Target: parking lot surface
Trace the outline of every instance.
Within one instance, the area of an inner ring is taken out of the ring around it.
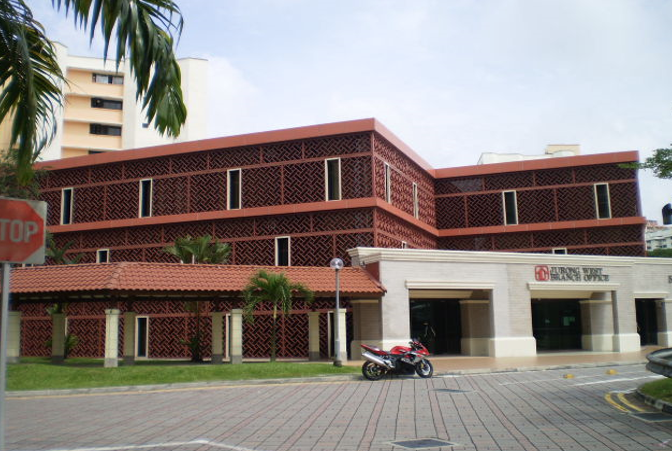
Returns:
[[[442,376],[430,379],[410,378],[391,378],[377,382],[359,381],[247,385],[79,395],[15,396],[7,400],[7,450],[80,450],[101,451],[142,450],[159,451],[172,450],[197,451],[391,450],[420,449],[466,451],[505,450],[672,450],[672,417],[640,415],[650,410],[638,404],[627,394],[638,386],[659,377],[646,371],[643,365],[618,366],[608,375],[610,367]]]

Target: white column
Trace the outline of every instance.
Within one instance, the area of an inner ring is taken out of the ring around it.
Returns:
[[[582,348],[586,350],[595,351],[613,351],[613,338],[614,334],[613,323],[613,309],[611,299],[593,299],[579,301],[581,306],[582,340]]]
[[[7,348],[7,363],[19,363],[20,355],[21,346],[20,348],[21,328],[21,312],[17,311],[8,311]]]
[[[124,312],[124,346],[123,361],[125,365],[134,365],[135,358],[136,322],[136,318],[137,314],[134,312]]]
[[[66,325],[66,315],[63,313],[52,313],[52,340],[51,359],[52,363],[58,364],[63,362],[65,358],[65,347]]]
[[[637,332],[636,311],[633,293],[630,291],[620,290],[622,291],[611,291],[611,296],[614,322],[613,351],[618,352],[637,352],[641,350],[640,336]]]
[[[320,312],[308,312],[309,334],[309,361],[320,361],[320,331],[319,322]]]
[[[242,321],[242,309],[232,309],[231,313],[230,344],[230,358],[232,364],[238,364],[242,363],[242,330],[243,326]]]
[[[346,319],[346,309],[339,309],[338,314],[339,336],[341,337],[340,344],[340,352],[341,362],[347,362],[347,343],[346,332],[347,328]]]
[[[659,331],[657,335],[658,345],[665,347],[672,347],[672,299],[659,300],[660,305],[656,312],[659,314],[658,319]]]
[[[364,299],[360,300],[351,300],[353,320],[353,339],[350,345],[351,355],[351,360],[361,360],[362,349],[360,344],[367,344],[377,346],[381,346],[381,330],[380,301],[376,299]]]
[[[120,309],[105,309],[106,320],[105,341],[105,354],[104,367],[118,367],[119,328],[119,323]]]
[[[223,312],[212,312],[212,358],[211,362],[214,364],[221,364],[223,361],[223,323],[224,316]]]

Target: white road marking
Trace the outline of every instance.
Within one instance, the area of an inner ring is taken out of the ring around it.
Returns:
[[[645,379],[659,379],[665,376],[653,375],[651,376],[647,376],[632,378],[622,378],[610,379],[599,381],[590,382],[575,384],[572,386],[583,386],[588,385],[603,384],[616,382],[627,381],[631,381]]]
[[[186,446],[195,445],[207,445],[213,447],[234,451],[260,451],[255,449],[246,448],[234,445],[228,445],[224,443],[215,442],[205,439],[200,439],[183,442],[171,442],[151,444],[141,445],[125,445],[101,447],[79,448],[72,448],[52,449],[46,451],[112,451],[135,450],[168,447]]]

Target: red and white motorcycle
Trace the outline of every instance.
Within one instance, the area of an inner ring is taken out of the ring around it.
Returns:
[[[365,378],[372,381],[379,380],[387,373],[394,374],[402,374],[406,375],[416,373],[423,378],[430,378],[433,374],[433,365],[427,358],[429,352],[425,346],[420,343],[416,338],[409,343],[410,347],[402,346],[395,346],[389,351],[384,351],[377,347],[364,344],[360,345],[366,351],[361,354],[366,361],[362,366],[362,373]]]

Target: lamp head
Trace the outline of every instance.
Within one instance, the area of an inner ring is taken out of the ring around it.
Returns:
[[[333,258],[330,262],[330,267],[333,269],[337,271],[341,270],[344,266],[344,263],[342,259],[338,258]]]

